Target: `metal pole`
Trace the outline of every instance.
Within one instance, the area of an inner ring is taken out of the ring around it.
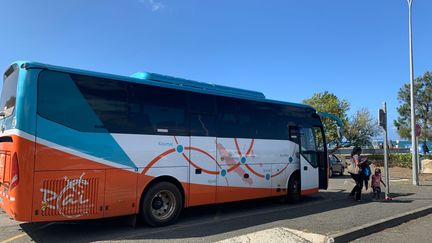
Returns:
[[[408,1],[409,11],[409,35],[410,57],[410,92],[411,114],[411,125],[412,159],[412,167],[413,185],[419,185],[417,166],[417,155],[418,151],[416,145],[416,139],[415,130],[416,122],[415,117],[414,82],[414,77],[413,56],[412,33],[412,4],[413,0],[406,0]]]
[[[385,116],[385,119],[386,123],[384,127],[384,165],[386,185],[385,190],[385,199],[389,199],[389,177],[388,158],[388,148],[387,150],[388,145],[387,122],[387,113],[386,102],[383,103],[383,108]]]

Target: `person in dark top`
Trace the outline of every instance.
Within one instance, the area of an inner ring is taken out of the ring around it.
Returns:
[[[429,152],[430,152],[426,142],[423,142],[423,151],[425,157]]]
[[[349,196],[353,198],[357,201],[361,201],[361,193],[363,186],[364,177],[362,172],[361,169],[366,160],[362,160],[360,156],[362,151],[363,150],[359,147],[354,147],[351,153],[352,163],[353,163],[358,167],[359,167],[358,173],[350,173],[356,184],[353,188]]]

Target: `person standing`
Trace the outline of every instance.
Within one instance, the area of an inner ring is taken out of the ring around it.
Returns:
[[[376,199],[380,199],[381,197],[381,186],[380,188],[381,183],[385,186],[387,185],[383,182],[381,174],[381,170],[378,168],[376,168],[375,171],[374,176],[373,174],[372,179],[371,186],[373,190],[373,198]]]
[[[422,149],[423,149],[424,156],[426,159],[426,155],[430,152],[426,142],[425,140],[423,143]]]
[[[364,182],[363,174],[361,170],[362,166],[366,161],[367,160],[362,160],[360,156],[362,151],[361,147],[354,147],[351,153],[352,164],[350,166],[349,172],[356,183],[348,197],[353,197],[357,201],[361,201],[361,193],[363,186],[363,180]]]

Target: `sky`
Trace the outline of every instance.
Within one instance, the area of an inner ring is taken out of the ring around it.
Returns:
[[[397,92],[409,79],[408,7],[406,0],[208,0],[79,0],[69,1],[47,0],[3,0],[0,4],[0,44],[0,67],[6,69],[9,64],[17,60],[26,60],[128,76],[141,70],[194,80],[249,89],[263,92],[267,98],[298,103],[318,92],[329,91],[350,102],[351,108],[348,114],[352,115],[361,108],[366,107],[375,117],[383,101],[387,102],[390,139],[399,139],[392,122],[397,116]],[[432,71],[432,0],[414,0],[413,6],[414,60],[415,77],[421,75],[426,71]]]

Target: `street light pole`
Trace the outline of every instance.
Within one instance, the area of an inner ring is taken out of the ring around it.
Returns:
[[[419,185],[417,165],[418,162],[417,159],[418,148],[416,146],[416,134],[415,129],[416,125],[415,112],[414,86],[414,78],[413,55],[412,32],[412,4],[413,0],[407,0],[409,9],[409,35],[410,57],[410,92],[411,114],[411,131],[412,153],[412,167],[413,185]]]
[[[385,122],[383,127],[384,129],[384,143],[383,141],[384,149],[384,165],[386,182],[385,193],[385,198],[386,200],[390,200],[389,192],[390,182],[389,184],[390,178],[388,164],[388,148],[387,150],[388,144],[388,136],[387,117],[387,110],[386,101],[385,103],[384,101],[382,110],[384,111],[383,113],[385,117],[384,120]]]

